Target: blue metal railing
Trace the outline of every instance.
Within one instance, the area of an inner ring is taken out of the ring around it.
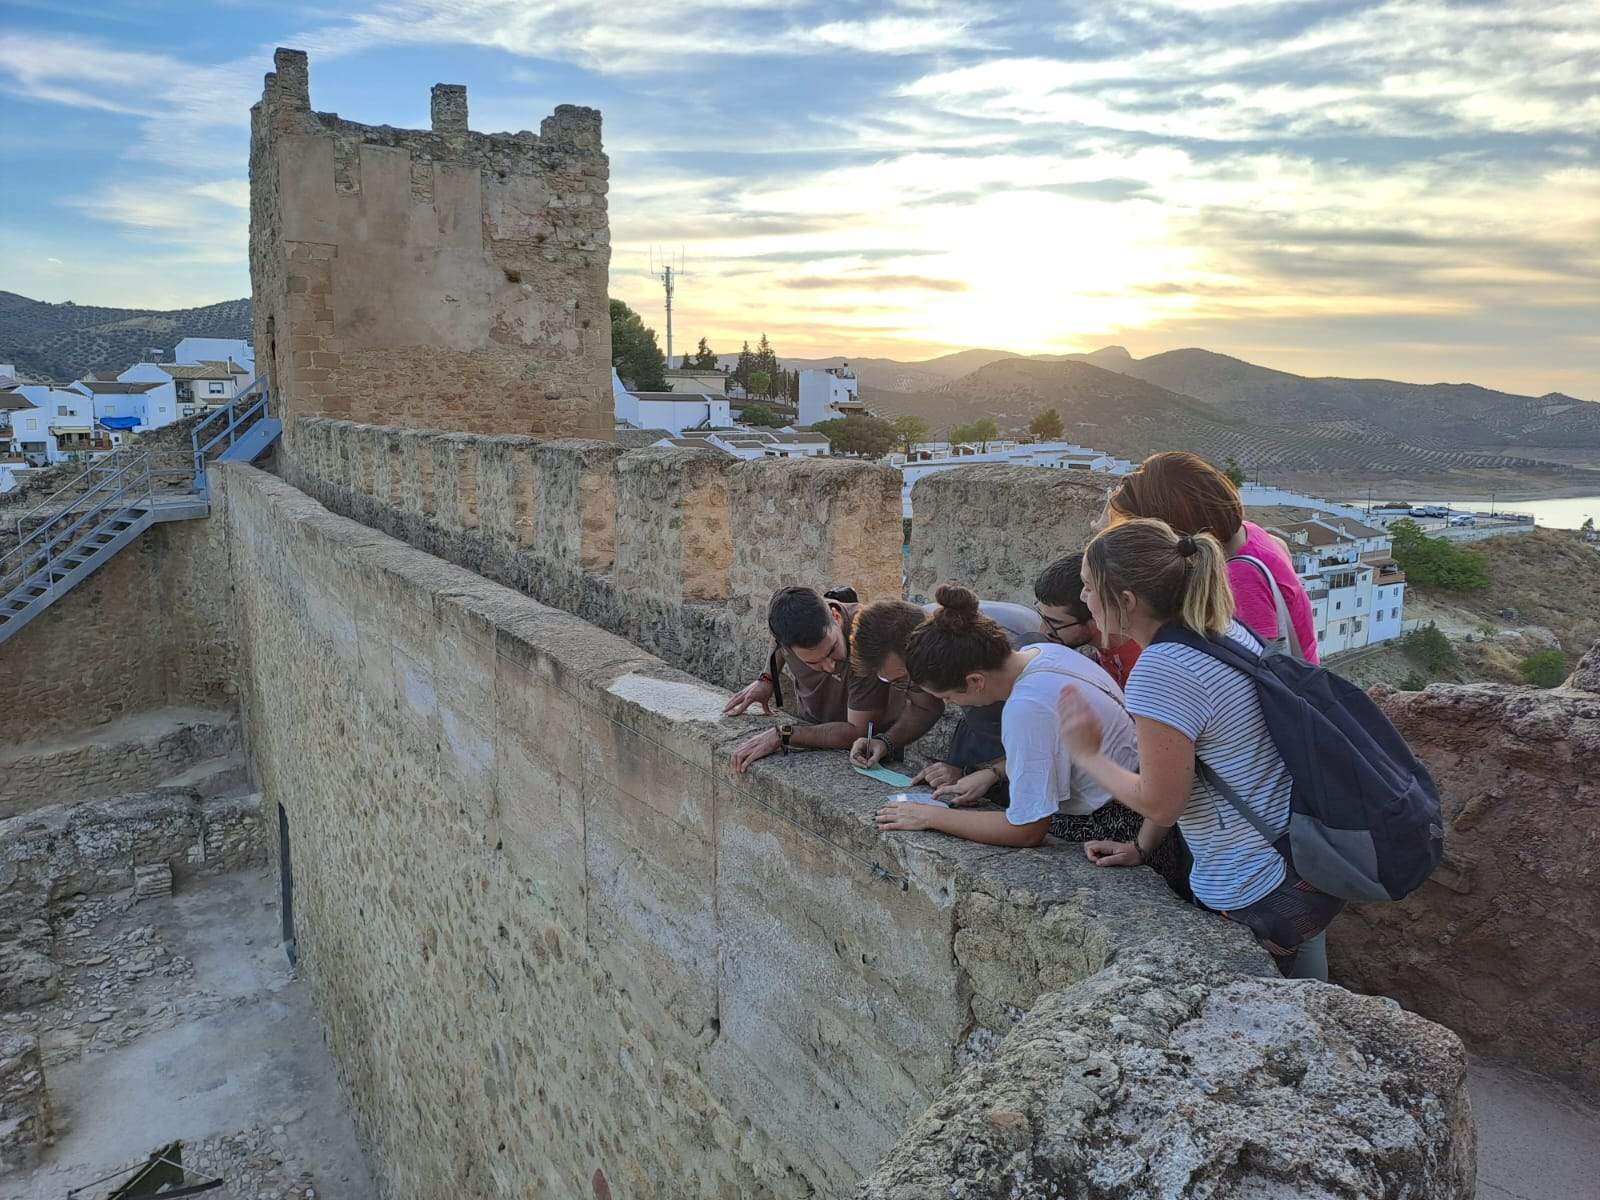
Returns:
[[[256,419],[267,417],[270,399],[264,375],[230,401],[207,416],[190,432],[194,470],[194,490],[202,496],[207,492],[205,465],[207,454],[225,440],[230,448]],[[259,391],[259,399],[241,410],[241,403]],[[203,433],[219,421],[223,422],[221,428],[203,439]]]

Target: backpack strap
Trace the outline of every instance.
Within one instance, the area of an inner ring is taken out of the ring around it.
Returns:
[[[1195,767],[1204,782],[1220,795],[1237,814],[1245,819],[1260,835],[1264,841],[1289,862],[1289,856],[1284,846],[1280,844],[1284,833],[1274,832],[1258,814],[1246,804],[1236,791],[1229,785],[1203,760],[1196,756]]]
[[[1264,577],[1274,601],[1275,609],[1275,639],[1285,639],[1290,652],[1299,660],[1306,661],[1305,654],[1292,620],[1282,591],[1270,568],[1260,559],[1252,555],[1241,554],[1229,557],[1228,562],[1246,562],[1253,565]]]

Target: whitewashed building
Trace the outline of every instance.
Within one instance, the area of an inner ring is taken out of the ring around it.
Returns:
[[[666,368],[664,373],[670,391],[707,395],[728,395],[728,375],[722,371],[714,368]]]
[[[631,428],[668,430],[674,437],[696,429],[731,428],[733,423],[728,397],[720,393],[640,392],[628,391],[613,368],[612,381],[615,420]]]
[[[70,385],[72,389],[92,398],[95,420],[107,428],[123,431],[141,432],[171,424],[178,419],[178,406],[175,382],[164,374],[160,381],[151,379],[83,380]]]
[[[797,458],[826,456],[830,450],[830,444],[822,435],[790,429],[776,431],[739,429],[741,430],[712,432],[702,436],[683,436],[660,439],[655,445],[694,448],[711,447],[745,461],[763,458]]]
[[[854,414],[866,414],[865,405],[860,401],[858,379],[847,363],[836,368],[802,370],[799,375],[797,425],[810,428],[820,422]]]
[[[1398,638],[1403,628],[1405,577],[1392,557],[1392,542],[1386,533],[1346,517],[1320,515],[1309,521],[1277,526],[1272,530],[1287,542],[1294,565],[1311,601],[1320,653],[1325,656]]]
[[[248,374],[247,382],[254,379],[255,371],[255,353],[252,344],[242,339],[186,337],[177,342],[172,358],[175,364],[197,365],[208,362],[231,362],[245,369]]]
[[[111,452],[112,444],[103,430],[98,430],[91,398],[76,390],[42,385],[21,385],[9,391],[9,450],[27,466],[40,467],[75,459],[87,459]]]

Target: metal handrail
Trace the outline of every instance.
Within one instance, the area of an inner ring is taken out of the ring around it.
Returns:
[[[133,447],[124,445],[103,458],[91,461],[83,470],[74,476],[44,500],[17,518],[16,523],[17,534],[20,538],[23,524],[42,511],[51,507],[58,498],[77,487],[90,475],[101,473],[114,465],[119,456],[131,455]]]
[[[26,552],[25,561],[44,554],[47,558],[50,549],[81,526],[86,520],[105,511],[113,501],[121,499],[131,488],[131,483],[125,483],[62,532],[40,546],[29,551],[29,543],[42,538],[53,524],[71,515],[76,507],[110,486],[113,481],[126,472],[141,465],[144,467],[144,487],[140,498],[148,498],[152,495],[150,464],[151,454],[147,452],[142,456],[127,463],[80,498],[34,530],[15,547],[0,558],[0,566],[8,574],[16,568],[5,568],[5,562]]]
[[[72,536],[87,523],[94,522],[97,530],[105,513],[112,512],[111,520],[131,510],[142,501],[149,507],[154,507],[151,468],[152,455],[148,453],[143,458],[143,487],[130,497],[129,492],[135,492],[135,486],[131,481],[82,516],[68,528],[23,558],[19,564],[0,573],[0,581],[19,575],[18,583],[42,571],[48,571],[82,539]],[[67,548],[56,555],[50,552],[65,541]],[[11,557],[23,549],[20,545],[5,557]],[[138,466],[138,461],[127,465],[124,470]]]
[[[213,411],[197,424],[191,432],[191,443],[196,483],[203,479],[203,454],[220,439],[220,434],[202,447],[200,443],[200,433],[221,418],[228,418],[224,434],[242,419],[234,416],[238,403],[257,391],[261,391],[265,400],[265,375],[256,378],[252,383],[222,406]]]
[[[224,430],[217,434],[202,446],[198,447],[198,453],[202,455],[214,447],[226,436],[231,446],[237,440],[238,432],[243,423],[256,413],[265,410],[268,400],[264,397],[249,408],[235,417]]]

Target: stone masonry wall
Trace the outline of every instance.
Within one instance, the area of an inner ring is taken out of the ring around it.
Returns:
[[[61,741],[0,746],[0,819],[50,805],[124,794],[153,786],[185,771],[202,761],[227,754],[239,748],[239,731],[236,717],[229,712],[181,709],[162,709],[127,720],[114,722]]]
[[[1423,692],[1386,694],[1384,708],[1432,771],[1445,802],[1447,859],[1424,888],[1397,905],[1354,906],[1329,932],[1330,966],[1336,978],[1352,987],[1394,996],[1408,1007],[1451,1026],[1476,1048],[1600,1092],[1600,835],[1600,681],[1577,674],[1567,687],[1548,690],[1488,684],[1430,687]],[[1584,661],[1600,660],[1599,646]]]
[[[1092,535],[1091,524],[1104,508],[1107,490],[1103,479],[1072,472],[994,465],[979,465],[928,475],[913,485],[913,519],[906,573],[907,598],[927,602],[940,582],[958,579],[987,599],[1033,604],[1033,576],[1057,557],[1082,548]]]
[[[764,616],[769,596],[782,585],[852,583],[866,599],[900,594],[900,480],[893,470],[866,463],[829,460],[739,462],[712,450],[651,449],[628,452],[609,442],[431,433],[333,420],[300,419],[300,456],[288,466],[289,479],[333,510],[605,628],[698,677],[727,686],[742,686],[760,670],[771,647]]]
[[[0,746],[21,754],[30,742],[60,740],[115,720],[169,706],[230,710],[236,707],[237,684],[231,574],[217,497],[212,495],[212,517],[156,524],[0,647],[0,674],[7,703],[0,705]]]
[[[432,429],[609,437],[613,422],[610,376],[608,169],[597,110],[563,105],[541,123],[540,132],[482,134],[467,129],[465,89],[436,87],[431,131],[368,126],[311,111],[307,59],[303,52],[280,49],[251,118],[251,256],[254,344],[281,416],[315,414]],[[285,429],[288,452],[298,453],[296,427]]]
[[[1235,980],[1271,970],[1242,930],[1179,904],[1152,873],[1096,870],[1073,845],[1014,852],[928,835],[884,838],[871,822],[883,791],[833,754],[766,759],[743,777],[726,770],[727,753],[757,722],[719,718],[726,694],[602,630],[328,511],[293,488],[252,468],[230,464],[220,471],[238,576],[249,735],[269,811],[282,803],[289,820],[297,946],[385,1195],[838,1196],[865,1175],[962,1066],[980,1062],[1047,989],[1069,988],[1144,946],[1204,959]],[[1424,1058],[1454,1041],[1444,1032],[1411,1048]],[[547,518],[516,503],[523,521]]]

